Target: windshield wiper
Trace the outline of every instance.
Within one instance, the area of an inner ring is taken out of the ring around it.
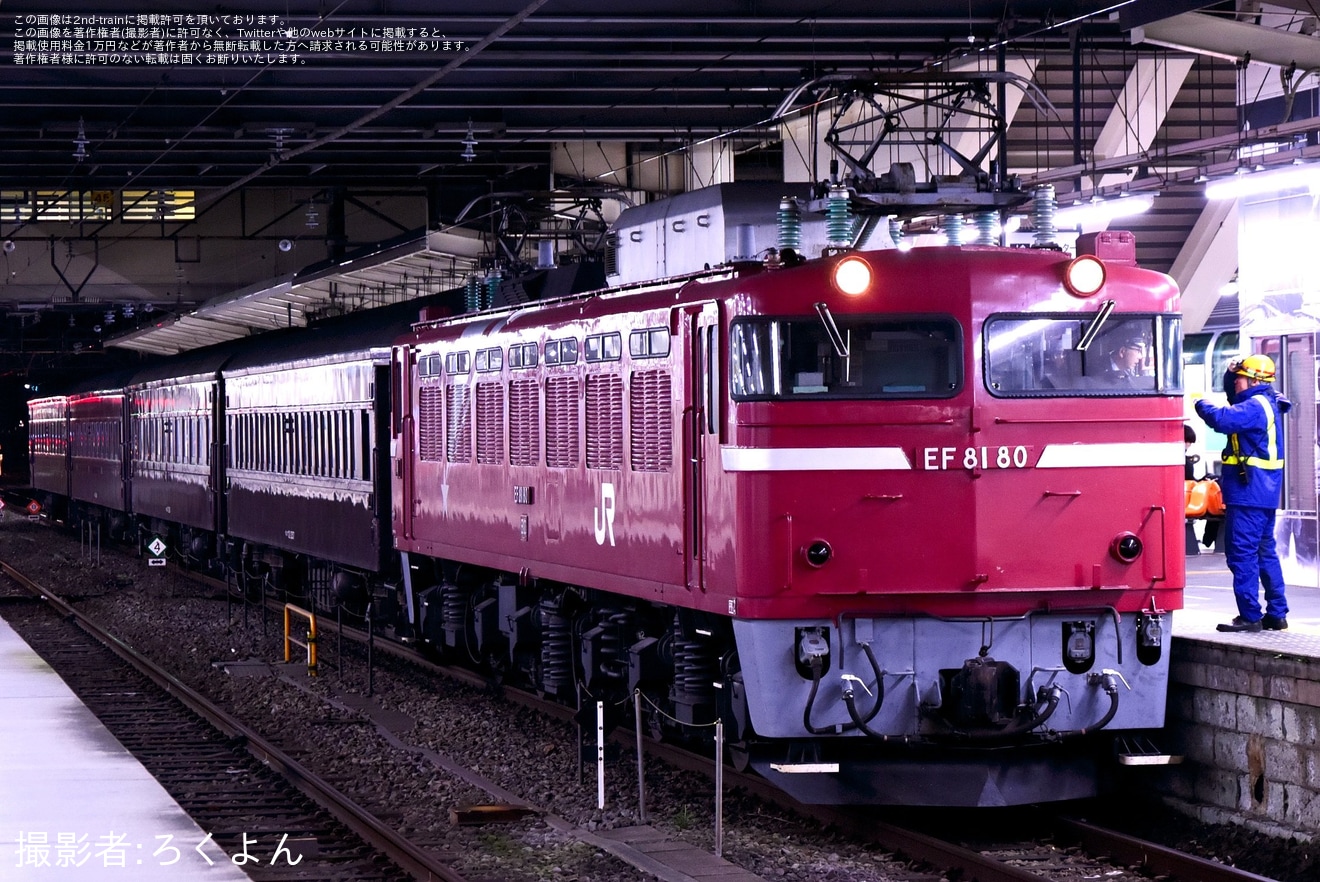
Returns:
[[[846,360],[849,356],[849,348],[837,325],[828,305],[824,302],[818,302],[813,305],[821,320],[836,355]]]
[[[1075,351],[1086,351],[1095,339],[1107,319],[1113,311],[1116,305],[1115,301],[1111,299],[1103,302],[1096,317],[1082,335],[1075,347]]]

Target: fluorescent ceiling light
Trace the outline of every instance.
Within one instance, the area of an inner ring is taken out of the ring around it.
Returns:
[[[1247,196],[1271,194],[1298,189],[1309,189],[1313,192],[1320,188],[1320,165],[1290,166],[1279,170],[1248,174],[1242,174],[1210,182],[1206,188],[1206,197],[1213,200],[1222,199],[1235,199]]]
[[[1132,216],[1144,213],[1152,207],[1155,196],[1148,195],[1122,197],[1093,203],[1087,203],[1062,209],[1055,213],[1055,223],[1057,228],[1066,229],[1077,227],[1087,227],[1104,226],[1119,218]]]

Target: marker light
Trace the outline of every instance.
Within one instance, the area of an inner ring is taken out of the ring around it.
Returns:
[[[1141,554],[1143,550],[1143,544],[1139,538],[1130,532],[1119,533],[1111,542],[1110,552],[1113,557],[1123,563],[1129,564],[1135,561]]]
[[[1078,297],[1088,297],[1098,293],[1105,284],[1107,272],[1104,263],[1093,255],[1081,255],[1069,263],[1065,270],[1064,283],[1070,293]]]
[[[832,557],[832,548],[828,543],[822,540],[816,540],[808,545],[803,551],[805,559],[810,566],[818,568],[829,562]]]
[[[870,287],[872,279],[872,273],[869,264],[863,259],[856,257],[849,257],[839,262],[835,267],[833,273],[834,283],[839,290],[845,294],[853,296],[859,295],[867,291]]]

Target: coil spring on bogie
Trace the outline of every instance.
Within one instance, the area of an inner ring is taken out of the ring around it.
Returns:
[[[546,693],[563,694],[571,690],[574,684],[572,652],[571,619],[561,614],[559,604],[547,600],[540,609],[542,635],[541,658],[541,680]]]
[[[708,642],[679,637],[673,644],[675,697],[694,702],[710,697],[714,692],[714,682],[717,676],[718,661],[714,647]]]
[[[628,641],[633,616],[630,610],[620,610],[605,617],[600,624],[606,629],[600,640],[601,652],[600,673],[611,680],[622,680],[627,677],[629,667],[627,655]]]
[[[461,634],[466,624],[469,591],[453,583],[443,583],[442,588],[442,622],[447,628],[454,629]]]

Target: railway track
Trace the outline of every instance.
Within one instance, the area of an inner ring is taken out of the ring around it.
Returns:
[[[292,845],[285,866],[243,867],[256,880],[324,879],[390,882],[407,878],[464,882],[464,877],[393,831],[377,817],[367,813],[252,728],[234,718],[99,627],[95,622],[6,564],[0,563],[0,571],[29,594],[27,599],[8,594],[6,619],[113,733],[228,855],[246,852],[245,837],[253,830],[280,831]]]
[[[1094,868],[1110,882],[1157,877],[1168,882],[1274,882],[1268,878],[1071,817],[1055,816],[1041,828],[1050,845],[1028,849],[1019,844],[992,850],[972,849],[940,836],[878,820],[871,812],[799,804],[758,775],[725,768],[722,772],[725,787],[740,790],[868,842],[940,870],[949,877],[970,882],[1040,882],[1053,877],[1042,875],[1042,860],[1059,862],[1058,847],[1071,846],[1077,854],[1109,865]],[[465,667],[439,664],[409,647],[385,641],[376,643],[373,650],[432,672],[480,688],[491,687],[489,679]],[[645,752],[677,768],[714,778],[713,758],[675,744],[648,740]],[[572,708],[524,690],[504,687],[503,692],[511,700],[558,720],[572,721],[576,715]],[[323,628],[356,644],[366,644],[366,632],[327,621]],[[614,733],[613,739],[627,749],[634,744],[636,734],[626,728]],[[1074,868],[1066,878],[1089,878]]]

